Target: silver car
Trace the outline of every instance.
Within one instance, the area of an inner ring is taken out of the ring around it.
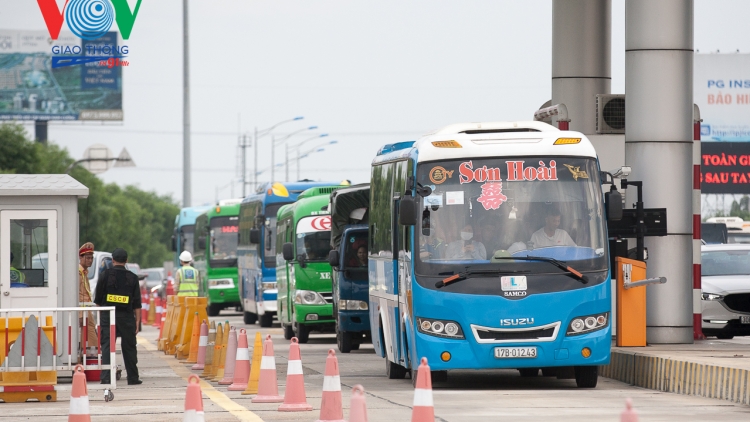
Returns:
[[[750,244],[714,244],[712,245],[702,245],[702,278],[702,325],[703,333],[708,336],[715,336],[721,339],[730,339],[736,336],[743,336],[750,335]]]

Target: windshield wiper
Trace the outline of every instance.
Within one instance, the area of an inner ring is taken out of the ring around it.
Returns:
[[[521,271],[520,270],[514,271],[504,271],[495,269],[479,270],[471,270],[468,266],[464,271],[457,274],[452,275],[440,281],[436,282],[435,287],[437,288],[441,288],[451,283],[464,280],[473,276],[487,275],[498,276],[501,274],[507,274],[526,273],[530,272],[525,270]],[[441,273],[438,275],[446,275],[446,273]]]
[[[493,257],[493,259],[515,260],[530,261],[542,261],[550,263],[568,273],[581,282],[581,283],[586,284],[589,282],[588,278],[580,272],[569,266],[564,262],[552,258],[533,256],[528,256],[524,257]]]

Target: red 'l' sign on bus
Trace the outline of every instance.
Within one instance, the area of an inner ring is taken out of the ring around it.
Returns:
[[[321,231],[329,231],[331,228],[331,216],[323,216],[314,218],[311,222],[311,226],[316,230]]]
[[[221,228],[222,233],[238,233],[238,226],[222,226],[222,230]]]

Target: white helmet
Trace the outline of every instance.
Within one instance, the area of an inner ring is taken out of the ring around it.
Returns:
[[[182,262],[191,262],[192,260],[192,256],[190,252],[186,250],[179,255],[179,260]]]

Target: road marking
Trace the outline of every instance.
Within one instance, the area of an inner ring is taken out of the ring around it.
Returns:
[[[200,381],[201,390],[210,400],[229,412],[241,421],[250,422],[265,422],[258,415],[235,402],[219,390],[217,390],[210,384],[203,380]],[[187,381],[189,376],[193,374],[190,370],[171,356],[167,355],[162,356],[176,374]],[[144,338],[139,336],[136,341],[147,350],[152,352],[157,351],[157,347]]]

